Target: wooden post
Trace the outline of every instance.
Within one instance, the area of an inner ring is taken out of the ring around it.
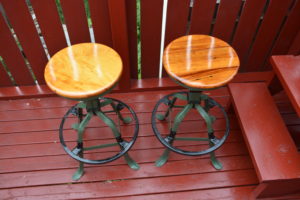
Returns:
[[[129,90],[131,85],[130,84],[130,65],[128,36],[127,23],[126,9],[125,4],[125,0],[109,0],[109,12],[111,24],[112,39],[113,43],[113,47],[120,55],[122,59],[123,63],[123,71],[122,76],[120,80],[119,85],[120,90]]]

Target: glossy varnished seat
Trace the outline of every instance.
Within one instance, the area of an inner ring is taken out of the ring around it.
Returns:
[[[55,54],[50,60],[46,66],[45,71],[45,79],[48,86],[58,94],[64,97],[74,99],[84,99],[98,96],[111,89],[118,81],[122,72],[122,62],[120,56],[111,48],[104,45],[92,43],[84,43],[80,44],[77,44],[63,49]]]
[[[210,89],[222,86],[229,82],[237,72],[239,67],[239,60],[237,55],[233,48],[230,45],[223,41],[214,37],[206,35],[187,35],[179,38],[171,42],[166,48],[164,52],[164,67],[169,76],[185,86],[192,88],[205,89]]]

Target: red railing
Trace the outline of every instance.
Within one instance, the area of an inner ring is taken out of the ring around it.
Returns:
[[[277,54],[300,54],[300,0],[220,0],[195,0],[190,21],[191,25],[190,34],[207,34],[215,36],[228,42],[236,49],[241,61],[241,72],[269,70],[269,56]],[[48,59],[40,37],[43,37],[50,56],[67,45],[65,34],[59,17],[55,0],[0,0],[9,22],[22,47],[21,52],[13,35],[3,16],[0,16],[0,55],[11,74],[10,78],[2,64],[0,64],[0,86],[13,86],[11,78],[12,76],[18,86],[32,85],[36,84],[28,68],[28,62],[39,84],[44,84],[43,71]],[[108,45],[118,51],[124,61],[124,72],[119,85],[120,90],[129,90],[133,87],[143,87],[142,81],[137,81],[138,76],[136,0],[88,0],[89,4],[93,29],[96,42]],[[158,77],[159,69],[163,0],[141,0],[141,74],[143,79]],[[91,42],[90,34],[83,0],[60,0],[71,44],[86,42]],[[165,45],[174,39],[185,34],[188,20],[190,0],[168,0],[165,40]],[[40,35],[38,33],[28,7],[28,1],[31,4],[41,31]]]

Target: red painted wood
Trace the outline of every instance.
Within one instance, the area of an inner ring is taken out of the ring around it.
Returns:
[[[1,87],[6,86],[11,86],[13,85],[12,82],[9,77],[7,73],[4,68],[4,67],[0,62],[0,78],[1,76],[0,83],[0,87],[3,86]]]
[[[0,122],[2,127],[0,131],[0,134],[10,133],[14,132],[15,133],[21,132],[36,131],[42,131],[57,130],[60,123],[61,119],[56,119],[48,120],[50,119],[45,119],[43,120],[21,121],[4,122]],[[225,120],[223,119],[222,119],[215,121],[217,129],[215,130],[219,130],[225,127]],[[199,129],[198,125],[199,126],[203,124],[204,126],[204,122],[199,123],[199,121],[194,121],[189,125]],[[187,122],[183,122],[181,126],[180,130],[188,130],[189,126]],[[167,124],[159,124],[157,125],[160,130],[163,129],[167,130]],[[74,123],[72,120],[69,121],[65,123],[65,128],[71,128],[71,124]],[[94,123],[89,126],[92,127],[103,127],[103,124]],[[149,128],[145,125],[141,124],[140,128],[142,129],[147,128],[147,131]],[[233,128],[237,126],[232,121],[231,126],[232,124]],[[201,127],[200,131],[201,130],[205,130],[205,127]],[[150,118],[149,121],[150,123]]]
[[[166,46],[172,41],[177,38],[186,34],[187,24],[188,20],[189,6],[189,0],[171,0],[173,1],[168,1],[167,16],[166,25],[165,42],[165,46]]]
[[[35,85],[34,86],[30,86],[10,87],[2,87],[0,90],[0,99],[2,100],[13,99],[26,98],[30,98],[37,97],[35,98],[51,96],[57,96],[45,85]],[[14,79],[17,81],[20,79]],[[12,77],[16,78],[15,76]],[[11,72],[13,71],[12,69]],[[20,73],[19,76],[21,75]]]
[[[182,87],[177,84],[168,77],[164,77],[160,79],[156,78],[150,78],[139,80],[132,80],[132,90],[155,90],[176,89],[182,89]],[[269,84],[275,74],[271,71],[267,71],[265,72],[255,72],[241,73],[237,74],[231,82],[266,82]]]
[[[198,1],[194,1],[194,5],[192,13],[191,24],[190,34],[204,34],[208,35],[210,32],[211,25],[215,8],[216,4],[216,2],[214,1],[200,0],[196,0]]]
[[[64,169],[72,168],[74,169],[78,166],[77,162],[66,154],[63,151],[60,155],[36,156],[31,157],[30,155],[25,157],[19,157],[17,158],[13,156],[7,159],[0,159],[0,173],[26,172],[43,170]],[[130,155],[139,163],[153,163],[161,155],[165,148],[161,147],[157,148],[130,150]],[[240,156],[247,156],[250,160],[247,149],[244,143],[230,143],[229,145],[225,145],[216,152],[217,158],[222,158]],[[174,153],[171,153],[168,161],[170,162],[184,160],[205,159],[209,158],[209,155],[205,155],[197,158],[193,158]],[[97,158],[102,158],[106,157],[111,156],[111,152],[94,152],[88,154]],[[108,163],[102,166],[115,166],[124,165],[125,163],[123,159],[117,159],[116,161]],[[189,150],[196,151],[200,147],[195,145],[196,146],[190,146]],[[95,167],[95,165],[86,165],[86,167]]]
[[[271,61],[274,71],[275,71],[277,76],[282,84],[298,115],[299,117],[300,115],[300,79],[297,72],[298,72],[300,65],[300,56],[273,56],[271,57]]]
[[[1,190],[0,195],[5,198],[13,198],[22,196],[26,193],[26,197],[33,199],[35,195],[60,195],[65,194],[59,198],[72,199],[78,197],[79,193],[82,198],[100,197],[119,196],[137,195],[170,192],[194,190],[213,188],[219,188],[228,187],[236,185],[245,185],[256,184],[257,180],[252,169],[248,170],[244,170],[223,172],[216,173],[196,174],[148,179],[133,179],[118,181],[114,181],[109,184],[105,182],[81,184],[58,185],[54,186],[26,187],[28,188],[17,188],[9,190]],[[59,199],[58,196],[54,196],[55,199]]]
[[[296,146],[297,146],[298,149],[300,149],[300,126],[298,125],[291,125],[293,126],[288,126],[288,129],[294,141]]]
[[[7,87],[1,88],[0,95],[1,100],[11,99],[30,98],[36,97],[37,98],[43,97],[56,96],[56,94],[52,91],[45,85],[40,85],[38,86],[24,86],[16,88],[17,87]],[[160,79],[156,78],[150,78],[148,79],[136,80],[132,80],[131,92],[152,91],[160,90],[165,95],[167,95],[169,91],[164,90],[179,89],[183,90],[181,87],[168,78],[164,78]],[[263,81],[269,83],[273,76],[273,72],[250,72],[248,73],[241,73],[236,75],[232,82],[252,82]],[[219,93],[224,94],[226,93],[219,91],[225,91],[227,88],[222,88],[224,89],[211,91],[209,93],[214,95]],[[116,92],[122,92],[117,89],[111,92],[115,94],[110,94],[106,96],[114,95],[121,96],[121,98],[125,98],[123,93],[116,94]],[[147,102],[150,97],[148,97],[143,99]],[[157,98],[164,97],[160,93]],[[136,96],[140,93],[135,93]],[[0,105],[0,111],[1,109],[1,103]],[[132,98],[129,96],[130,100]]]
[[[269,93],[265,83],[241,83],[239,84],[230,84],[229,87],[232,97],[236,112],[239,117],[240,124],[244,134],[245,139],[257,173],[259,178],[260,182],[274,181],[294,179],[299,179],[300,169],[300,159],[299,154],[280,115],[272,98]],[[283,193],[284,189],[281,190]]]
[[[87,176],[83,176],[80,181],[86,182],[89,181],[100,181],[120,179],[126,179],[130,178],[133,179],[163,177],[178,175],[195,174],[199,174],[215,172],[216,170],[209,164],[210,160],[208,159],[195,159],[191,160],[187,160],[177,161],[171,162],[163,168],[158,168],[152,165],[154,163],[149,163],[141,164],[140,170],[136,171],[131,169],[126,165],[122,165],[118,166],[118,170],[116,170],[110,166],[99,166],[87,169],[85,173],[91,173],[101,171],[101,173],[96,173],[91,177]],[[74,169],[65,169],[61,170],[25,172],[7,174],[0,174],[1,181],[0,185],[0,189],[26,186],[32,186],[56,184],[62,184],[69,180],[70,176],[74,173]],[[220,160],[223,165],[223,171],[229,171],[250,169],[253,168],[251,161],[249,157],[243,156],[245,157],[237,157],[221,158]],[[186,170],[186,166],[189,166],[189,171]],[[22,178],[25,176],[26,178]]]
[[[112,47],[111,29],[109,16],[108,1],[109,0],[89,0],[90,12],[91,12],[92,26],[94,31],[95,39],[96,42],[99,43]]]
[[[159,69],[160,50],[161,32],[162,15],[163,5],[163,1],[159,0],[141,0],[141,44],[142,68],[141,72],[142,74],[142,78],[147,78],[158,77]]]
[[[274,182],[268,183],[263,186],[263,190],[259,193],[257,194],[257,198],[278,197],[282,197],[277,199],[299,199],[299,194],[293,198],[292,195],[300,192],[299,185],[300,185],[300,181],[299,179],[297,180],[295,182],[295,180],[280,182]],[[285,193],[282,193],[282,190],[284,187]],[[283,197],[286,196],[288,197]]]
[[[72,45],[73,44],[74,44],[86,42],[90,42],[91,41],[89,32],[88,28],[87,19],[84,6],[84,2],[81,0],[60,0],[61,4],[65,21],[70,39]]]
[[[151,91],[149,97],[147,94],[147,98],[144,98],[144,102],[154,98],[158,99],[173,91],[165,91],[165,90],[176,89],[180,89],[182,88],[168,78],[156,79],[158,78],[153,78],[149,79],[138,80],[132,81],[132,85],[131,90],[132,92],[136,91],[159,90],[164,90],[157,97],[151,97]],[[29,98],[38,97],[36,98],[52,96],[57,96],[45,85],[41,85],[39,86],[25,86],[17,88],[13,87],[1,88],[0,95],[0,99],[10,99]],[[263,81],[269,83],[273,76],[273,72],[250,72],[248,73],[240,73],[234,78],[232,82],[252,82]],[[209,91],[209,93],[213,95],[218,95],[220,94],[225,95],[224,91],[227,90],[224,88],[220,90]],[[112,97],[123,98],[127,95],[121,94],[109,94],[108,96],[112,95]],[[60,107],[61,102],[52,105]],[[125,101],[127,102],[128,100],[132,101],[130,95]],[[13,108],[17,106],[12,104],[11,109],[15,109]],[[73,105],[74,101],[70,101],[73,102],[67,105]],[[139,95],[139,93],[135,93],[135,95]],[[1,103],[0,105],[0,111],[1,109]],[[47,101],[43,103],[48,103]]]
[[[300,1],[297,1],[293,8],[292,9],[282,30],[270,54],[271,55],[278,55],[287,54],[289,49],[291,46],[294,38],[296,38],[297,34],[297,33],[300,29]],[[270,62],[268,58],[265,67],[267,68],[271,68]]]
[[[239,56],[241,62],[241,66],[240,67],[241,71],[245,71],[244,69],[246,63],[245,59],[247,58],[247,54],[251,45],[254,36],[258,25],[261,14],[266,3],[266,1],[258,0],[252,0],[250,1],[246,1],[244,5],[238,25],[233,40],[232,45],[237,52]]]
[[[134,79],[137,79],[138,77],[138,72],[137,49],[137,42],[138,38],[137,33],[137,16],[136,5],[137,1],[135,0],[127,0],[126,3],[127,22],[128,28],[129,46],[130,66],[130,70],[131,74],[130,77]]]
[[[113,47],[120,55],[122,59],[123,63],[123,71],[122,76],[119,82],[119,86],[120,90],[122,90],[126,91],[130,89],[130,68],[129,47],[128,39],[127,20],[126,7],[125,0],[111,0],[108,2],[109,8],[110,19],[112,35]]]
[[[267,56],[268,51],[271,47],[274,40],[278,32],[282,22],[284,18],[287,13],[290,6],[293,1],[291,0],[282,1],[278,1],[272,0],[269,5],[263,20],[260,28],[258,32],[254,43],[249,55],[245,69],[248,71],[257,71],[263,67],[264,62]]]
[[[71,106],[72,105],[61,107],[43,108],[39,109],[37,108],[21,110],[12,110],[0,111],[0,117],[1,115],[0,121],[18,121],[22,120],[45,119],[50,119],[61,118],[67,111]],[[143,103],[126,103],[137,113],[139,113],[140,118],[140,123],[144,123],[144,121],[149,121],[149,116],[152,111],[156,103],[157,102],[147,102]],[[217,97],[213,98],[225,108],[228,103],[229,97]],[[214,109],[210,112],[219,118],[222,116],[221,111]],[[157,111],[165,111],[166,107],[161,106]],[[105,110],[111,110],[111,106],[107,106],[102,109]],[[177,114],[179,109],[174,110],[174,115]],[[182,101],[176,103],[182,105],[185,103]],[[127,111],[123,111],[124,115],[130,113],[126,110]],[[108,114],[108,116],[114,116],[114,114]],[[195,117],[197,120],[199,115],[193,117]],[[188,119],[190,115],[188,115],[187,118]],[[200,114],[199,117],[200,120]]]
[[[20,51],[19,50],[15,42],[11,33],[2,16],[0,16],[0,43],[3,45],[0,45],[0,54],[1,56],[4,60],[7,66],[15,80],[18,85],[33,85],[34,83],[33,79],[31,76]],[[14,55],[13,57],[10,55]]]
[[[228,188],[224,188],[208,190],[189,191],[181,192],[176,192],[168,193],[156,194],[144,195],[142,196],[143,200],[154,200],[161,199],[159,200],[176,199],[189,199],[206,200],[211,199],[215,200],[219,200],[242,199],[247,199],[250,195],[252,191],[254,188],[254,186],[243,186],[245,187]],[[123,197],[117,197],[107,198],[107,200],[138,200],[142,197],[140,196],[127,196]]]
[[[127,102],[136,110],[141,122],[141,127],[139,137],[130,154],[141,166],[140,172],[129,169],[122,158],[104,165],[95,166],[90,164],[85,166],[85,176],[75,184],[70,184],[72,174],[79,164],[65,153],[58,141],[57,126],[52,118],[60,115],[64,109],[75,102],[57,97],[38,99],[25,99],[0,102],[1,109],[14,111],[8,111],[12,116],[21,117],[17,112],[23,113],[25,118],[20,118],[17,122],[28,123],[23,126],[24,130],[31,126],[36,126],[33,132],[24,132],[0,134],[0,152],[6,152],[7,157],[0,159],[0,176],[2,181],[0,184],[3,189],[0,192],[1,197],[6,198],[44,199],[105,198],[113,197],[117,198],[128,197],[138,197],[150,195],[168,194],[179,195],[183,192],[192,192],[194,196],[198,191],[206,197],[212,194],[216,194],[214,199],[228,197],[229,199],[235,196],[242,199],[249,196],[250,189],[237,192],[238,187],[257,184],[257,179],[245,145],[243,141],[235,119],[231,117],[231,133],[224,146],[216,151],[216,155],[224,165],[224,170],[216,172],[209,160],[209,155],[194,158],[172,153],[171,152],[169,162],[162,168],[157,168],[152,164],[161,154],[164,149],[153,134],[149,119],[151,108],[160,97],[173,91],[142,92],[115,94],[109,95]],[[182,124],[179,134],[187,136],[205,136],[205,127],[192,116],[186,118],[187,122]],[[87,144],[94,144],[101,142],[111,141],[112,136],[99,129],[88,129]],[[226,87],[210,92],[221,103],[228,101],[228,95]],[[109,148],[89,153],[85,156],[100,157],[106,157],[112,153],[114,149]],[[199,143],[188,145],[183,140],[177,144],[189,150],[199,150]],[[225,126],[224,122],[216,122],[216,135],[222,134]],[[29,124],[32,116],[29,111],[41,116],[39,120],[35,120],[34,125]],[[44,132],[45,126],[53,130]],[[220,194],[219,190],[224,191],[225,187],[227,192]],[[160,128],[166,129],[166,124]],[[96,184],[97,191],[93,188]],[[139,189],[142,184],[143,188]]]
[[[219,6],[217,15],[216,20],[213,31],[213,36],[214,36],[223,40],[227,42],[231,39],[231,35],[232,35],[235,23],[238,16],[238,13],[240,9],[242,1],[240,0],[228,0],[226,1],[221,1]]]
[[[48,51],[50,55],[51,56],[63,48],[67,46],[66,40],[65,36],[63,32],[62,25],[60,21],[55,1],[49,0],[39,1],[41,0],[30,0],[37,18],[37,20],[41,29],[42,34],[46,43]]]
[[[298,31],[298,32],[292,43],[292,45],[290,47],[288,52],[289,54],[298,55],[300,54],[300,31]]]
[[[20,42],[25,54],[36,77],[36,78],[40,84],[45,84],[43,73],[44,75],[44,66],[46,65],[47,61],[46,55],[41,43],[39,36],[37,32],[31,16],[29,12],[25,1],[11,0],[3,0],[2,3],[10,22]],[[14,54],[10,55],[11,56]]]
[[[31,132],[11,133],[7,133],[11,135],[7,138],[7,134],[0,134],[1,141],[0,146],[8,146],[30,144],[47,143],[51,143],[58,140],[57,130],[51,130],[49,131],[37,131]],[[114,138],[110,132],[109,128],[105,128],[88,128],[85,135],[86,135],[85,139],[88,141],[93,140],[105,140]],[[198,131],[194,130],[181,129],[178,133],[178,135],[189,137],[207,137],[206,130],[202,129]],[[227,142],[238,142],[242,141],[239,131],[236,129],[232,129],[229,137]],[[121,128],[123,137],[130,137],[134,131],[134,127],[130,126],[131,127]],[[149,137],[154,135],[147,127],[143,129],[148,131],[144,132],[140,132],[139,137],[145,136]],[[71,135],[75,131],[68,129],[63,132],[65,133],[67,142],[72,140]],[[225,131],[221,129],[223,128],[218,128],[215,133],[217,137],[222,137]],[[165,128],[162,132],[162,134],[167,134],[168,132]],[[100,130],[104,134],[99,135]],[[150,124],[145,124],[146,126],[150,126]],[[234,127],[237,128],[237,126]]]
[[[182,36],[186,35],[188,20],[189,9],[190,1],[188,0],[171,0],[173,1],[168,1],[168,8],[166,25],[165,42],[165,47],[171,42],[176,39]],[[163,67],[163,76],[167,76],[167,74]]]
[[[57,140],[53,141],[50,143],[44,143],[30,144],[11,146],[1,146],[0,150],[7,153],[4,155],[0,154],[0,160],[15,158],[14,159],[20,158],[35,157],[50,156],[67,155],[61,146],[57,137]],[[151,136],[149,137],[140,137],[136,142],[132,148],[132,150],[137,150],[135,151],[150,149],[160,149],[163,147],[156,137]],[[203,143],[201,144],[194,142],[194,143],[182,141],[176,141],[176,146],[183,149],[190,151],[194,151],[207,148],[208,145]],[[106,152],[106,157],[114,155],[119,152],[119,147],[112,147],[100,150],[88,151],[84,154],[89,157],[95,157],[94,153],[101,153]],[[95,140],[90,139],[84,142],[85,146],[91,146],[95,145],[111,143],[115,142],[115,139]],[[237,148],[241,148],[243,151],[244,156],[247,151],[242,149],[246,149],[239,146],[245,146],[245,144],[240,142],[229,142],[220,148],[225,150],[219,150],[222,152],[232,148],[231,146],[237,145],[236,149]],[[66,141],[69,148],[72,149],[76,146],[76,136],[72,136],[74,137],[73,141]],[[235,155],[241,155],[241,151],[237,151]],[[105,158],[101,154],[99,158]],[[40,148],[40,151],[35,150]]]
[[[208,189],[204,190],[188,191],[183,191],[162,193],[150,194],[137,195],[121,196],[105,198],[105,199],[110,200],[139,200],[142,198],[145,200],[155,200],[159,199],[163,200],[176,199],[176,198],[181,199],[190,199],[205,200],[210,199],[219,200],[242,199],[246,199],[250,196],[250,192],[254,187],[252,186],[237,186],[239,187],[230,188]],[[56,198],[54,199],[66,198],[66,195],[46,195],[42,196],[38,196],[43,199],[48,198]],[[291,195],[289,199],[294,199],[296,200],[298,198],[292,198],[292,196]],[[94,194],[93,197],[97,199]]]

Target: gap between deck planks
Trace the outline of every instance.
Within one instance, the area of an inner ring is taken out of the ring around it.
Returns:
[[[137,172],[129,169],[122,158],[108,164],[97,166],[86,166],[86,174],[77,184],[71,184],[71,176],[77,166],[77,162],[66,155],[58,142],[58,126],[63,113],[75,102],[57,97],[52,97],[40,99],[28,99],[5,101],[0,101],[0,113],[5,114],[6,120],[1,117],[0,122],[1,129],[0,134],[0,194],[1,198],[40,199],[100,198],[125,199],[164,199],[186,197],[200,197],[204,199],[210,199],[205,197],[211,197],[211,199],[246,199],[258,181],[234,115],[230,114],[233,130],[226,144],[215,153],[224,164],[224,169],[218,172],[211,166],[208,156],[196,157],[187,157],[172,153],[169,162],[161,168],[156,168],[153,163],[164,149],[153,135],[150,122],[151,110],[158,99],[174,91],[158,91],[108,95],[130,104],[137,113],[140,118],[141,127],[138,139],[130,153],[141,165],[141,169]],[[180,134],[187,134],[192,136],[196,134],[192,129],[199,126],[193,117],[188,117],[181,128]],[[209,93],[223,105],[227,105],[229,98],[226,87]],[[95,137],[98,130],[103,129],[94,123],[94,128],[90,128],[91,138],[91,143],[101,140],[110,140],[111,136]],[[279,98],[282,110],[287,114],[292,115],[289,105]],[[221,116],[217,128],[220,133],[225,128]],[[92,154],[103,156],[110,152],[97,152]],[[189,149],[194,149],[197,147],[192,145]],[[201,134],[204,134],[204,127]]]

